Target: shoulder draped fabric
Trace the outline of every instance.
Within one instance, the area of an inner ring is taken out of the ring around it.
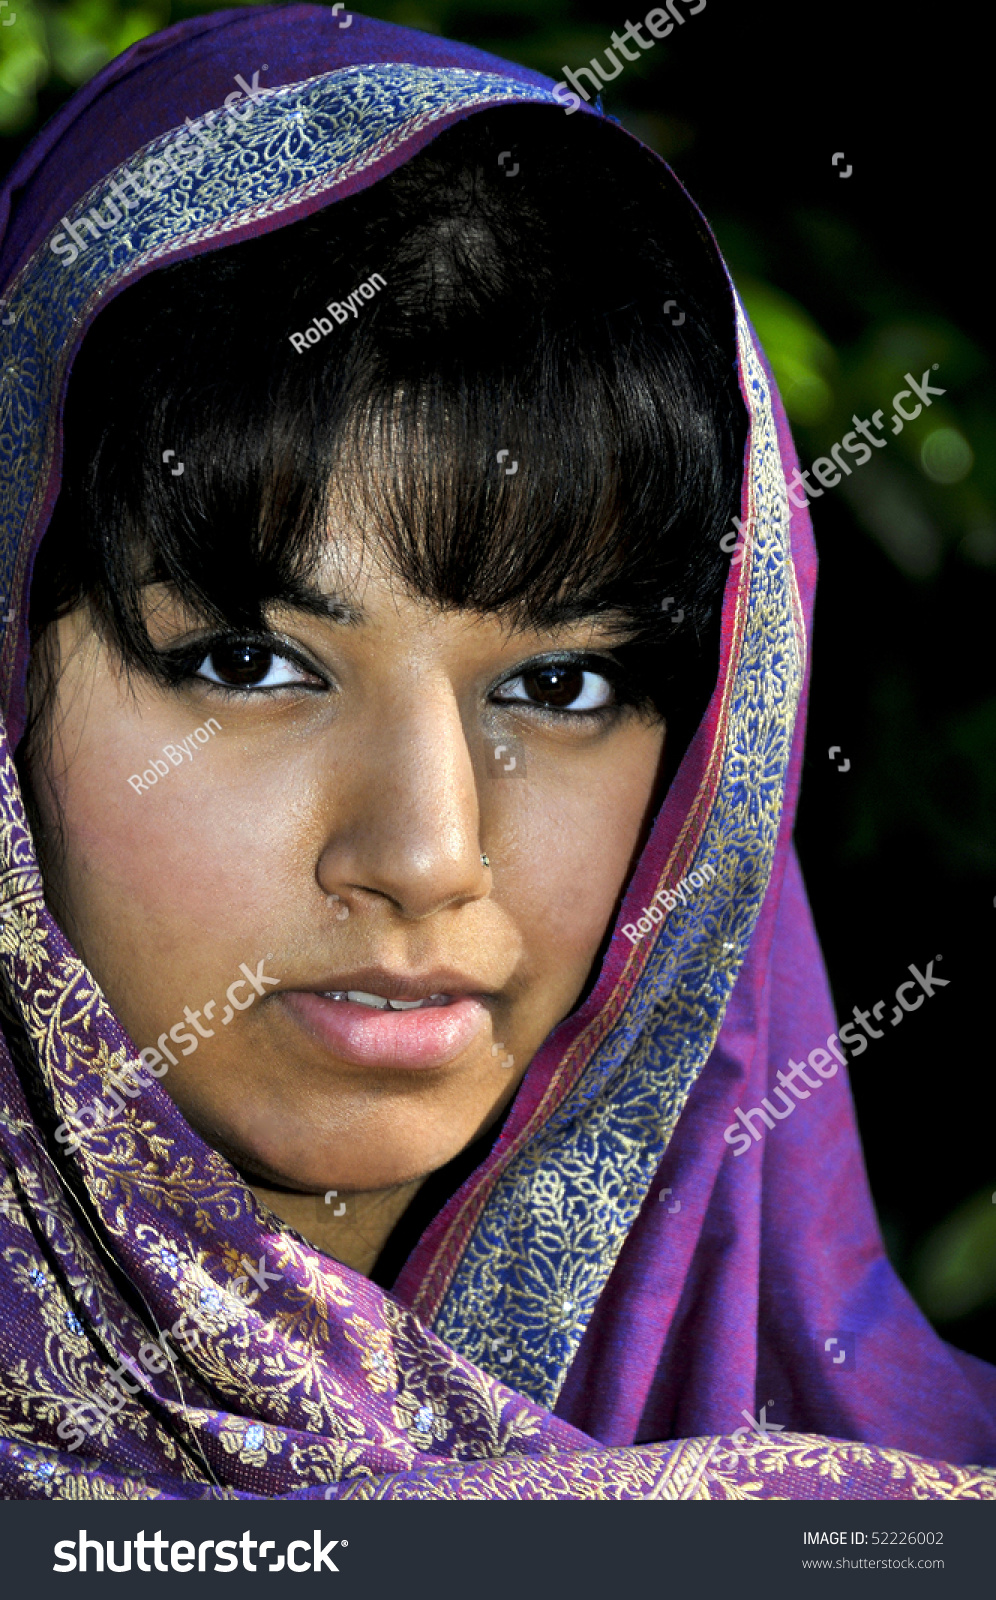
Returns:
[[[807,513],[790,506],[785,484],[796,458],[770,372],[731,286],[729,336],[750,421],[740,511],[749,536],[726,584],[717,686],[632,876],[594,991],[538,1051],[494,1149],[430,1224],[390,1294],[325,1256],[261,1207],[229,1163],[199,1140],[158,1082],[125,1098],[111,1084],[137,1050],[48,911],[11,755],[24,726],[28,590],[32,560],[59,491],[62,398],[73,356],[99,308],[144,273],[282,226],[377,181],[462,117],[517,103],[561,108],[546,78],[482,53],[357,16],[346,30],[329,9],[305,6],[225,11],[183,23],[130,48],[62,108],[21,159],[2,193],[0,648],[0,956],[15,1009],[3,1028],[27,1041],[42,1092],[29,1098],[7,1047],[0,1050],[0,1492],[7,1497],[264,1498],[996,1498],[996,1371],[941,1342],[895,1278],[878,1236],[843,1067],[739,1159],[723,1137],[739,1106],[758,1106],[790,1059],[822,1045],[835,1030],[828,989],[791,840],[800,769],[815,558]],[[109,184],[162,149],[267,62],[250,116],[217,118],[200,154],[151,197],[115,208]],[[703,250],[723,270],[706,224],[662,162],[661,179]],[[98,212],[72,265],[51,249],[52,236]],[[655,920],[643,910],[694,872],[702,885]],[[826,1359],[825,1339],[848,1333],[857,1360],[843,1372]],[[56,1146],[51,1130],[67,1116],[85,1125],[75,1154]],[[622,930],[642,918],[650,930],[635,943]],[[159,1363],[140,1357],[166,1331]],[[629,136],[587,107],[617,142]]]

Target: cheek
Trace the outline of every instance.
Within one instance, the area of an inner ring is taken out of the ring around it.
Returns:
[[[293,823],[287,795],[294,793],[294,780],[287,770],[256,769],[237,746],[217,735],[180,766],[169,766],[154,785],[137,792],[126,780],[137,769],[136,749],[116,751],[113,758],[96,760],[94,751],[82,748],[57,789],[69,865],[65,883],[70,909],[85,932],[118,930],[118,937],[131,937],[139,926],[172,946],[172,933],[190,939],[192,927],[201,930],[201,937],[234,933],[272,908],[286,863],[294,854]],[[140,747],[143,773],[149,760],[147,739]]]
[[[518,911],[535,959],[547,968],[569,970],[582,983],[609,925],[641,840],[659,761],[662,735],[645,739],[610,764],[604,761],[572,785],[554,787],[537,780],[519,815],[511,842]]]

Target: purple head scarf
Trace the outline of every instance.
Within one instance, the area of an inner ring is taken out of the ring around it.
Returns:
[[[874,1220],[827,985],[790,839],[799,777],[815,561],[809,522],[785,494],[795,455],[769,369],[730,288],[730,327],[749,424],[738,541],[727,582],[717,687],[634,872],[594,990],[534,1057],[496,1146],[425,1232],[391,1294],[328,1258],[262,1207],[231,1165],[201,1141],[154,1078],[135,1087],[140,1059],[93,979],[49,914],[10,754],[25,724],[26,617],[32,560],[59,493],[62,403],[73,357],[93,317],[120,289],[156,268],[275,229],[378,181],[459,118],[517,102],[559,107],[548,80],[474,50],[313,6],[216,12],[136,44],[71,100],[25,153],[0,197],[2,327],[0,585],[4,623],[0,660],[0,954],[9,1001],[0,1060],[0,1484],[6,1497],[651,1498],[996,1498],[996,1372],[939,1341],[891,1272]],[[704,251],[719,257],[701,217],[662,164],[661,173]]]

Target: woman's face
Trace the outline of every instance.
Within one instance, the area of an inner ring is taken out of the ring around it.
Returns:
[[[367,547],[344,590],[341,560],[318,570],[314,607],[271,609],[269,645],[205,629],[162,589],[146,590],[150,633],[157,648],[189,656],[189,677],[169,689],[123,667],[80,609],[57,626],[62,668],[43,754],[31,767],[51,894],[67,930],[136,1044],[175,1057],[162,1083],[201,1135],[260,1180],[300,1191],[368,1191],[411,1182],[446,1163],[499,1116],[543,1040],[578,1002],[648,822],[663,746],[663,726],[612,700],[611,637],[598,622],[511,634],[495,616],[439,609],[404,592]],[[160,762],[155,786],[128,782]]]

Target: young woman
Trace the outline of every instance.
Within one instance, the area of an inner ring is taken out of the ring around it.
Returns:
[[[4,1358],[0,1462],[5,1495],[388,1497],[996,1496],[996,1433],[996,1373],[937,1340],[891,1273],[874,1223],[822,967],[791,846],[814,566],[808,519],[785,495],[794,457],[776,394],[706,227],[665,166],[594,110],[566,114],[546,80],[478,53],[315,7],[202,17],[134,47],[89,85],[38,138],[5,190],[3,443],[6,744],[2,777],[3,1159]]]

